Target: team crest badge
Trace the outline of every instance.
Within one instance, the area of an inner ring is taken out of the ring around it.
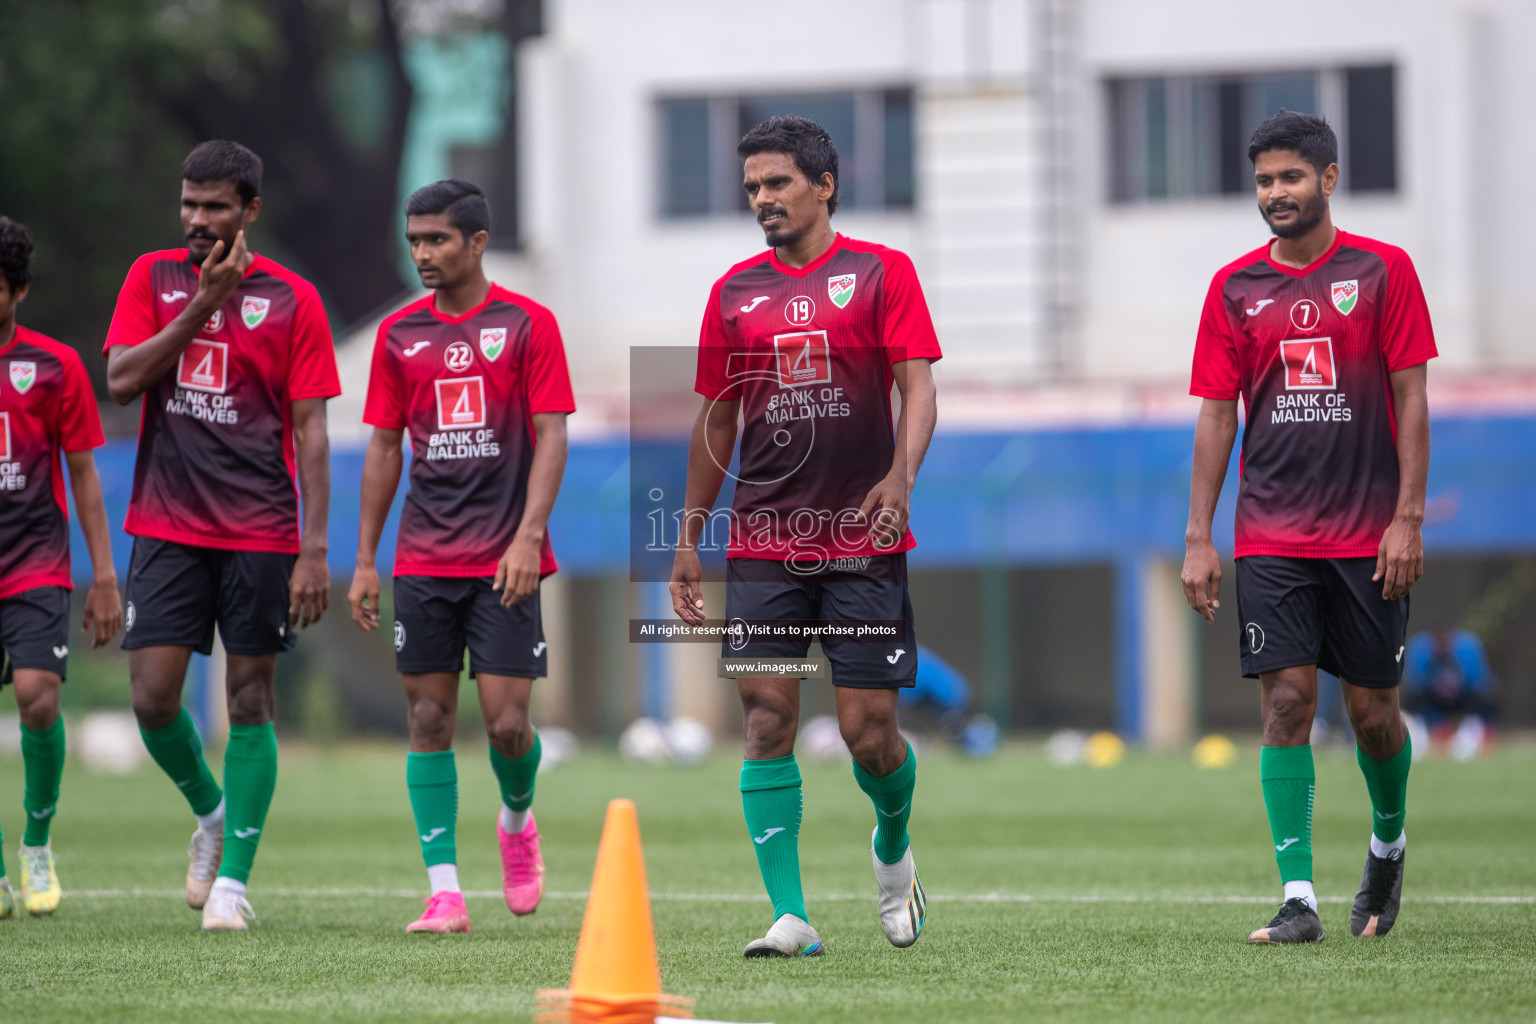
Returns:
[[[253,329],[260,325],[266,318],[270,309],[270,300],[265,298],[246,296],[242,298],[241,309],[242,320],[248,329]]]
[[[496,328],[485,328],[480,331],[479,346],[484,357],[489,361],[494,362],[504,350],[507,331],[503,326]]]
[[[9,379],[18,393],[24,394],[30,390],[36,381],[37,377],[37,370],[36,363],[31,361],[12,361],[9,365]]]
[[[1332,303],[1339,313],[1346,316],[1350,314],[1357,303],[1359,292],[1358,280],[1347,280],[1349,281],[1333,282],[1330,286],[1330,293]]]
[[[831,301],[839,308],[844,308],[850,302],[855,290],[856,280],[856,274],[847,274],[828,278],[828,294]]]

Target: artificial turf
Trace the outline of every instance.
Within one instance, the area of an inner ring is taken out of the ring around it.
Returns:
[[[0,962],[6,1018],[21,1021],[528,1021],[535,989],[564,986],[572,962],[606,800],[625,795],[638,802],[665,988],[696,1000],[696,1015],[748,1022],[1333,1020],[1363,1022],[1536,1020],[1536,744],[1512,742],[1474,763],[1428,759],[1411,776],[1404,910],[1391,936],[1359,941],[1348,934],[1348,903],[1358,883],[1370,821],[1367,799],[1351,750],[1320,749],[1314,846],[1326,941],[1311,947],[1247,947],[1245,936],[1272,916],[1279,896],[1251,742],[1231,769],[1201,772],[1183,755],[1133,753],[1115,768],[1055,767],[1036,746],[1018,745],[980,762],[941,750],[923,750],[911,833],[930,904],[922,940],[908,951],[890,948],[877,926],[868,843],[873,814],[845,764],[806,763],[801,853],[809,911],[831,954],[815,961],[742,960],[741,947],[772,923],[740,814],[736,761],[723,755],[691,767],[629,765],[593,749],[541,776],[535,809],[544,838],[548,895],[537,915],[514,920],[501,901],[494,835],[495,791],[483,744],[460,747],[461,811],[458,845],[474,932],[467,936],[406,936],[426,890],[404,786],[404,751],[374,746],[288,749],[250,888],[260,923],[249,935],[204,935],[179,895],[192,819],[172,785],[151,767],[127,776],[93,775],[70,763],[53,837],[66,899],[52,918],[0,920]],[[0,757],[0,819],[12,875],[21,819],[21,762]]]

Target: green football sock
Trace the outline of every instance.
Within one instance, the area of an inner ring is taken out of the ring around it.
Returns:
[[[749,832],[753,840],[760,873],[773,905],[774,920],[786,913],[807,921],[799,867],[798,835],[802,812],[802,787],[797,762],[792,754],[781,758],[743,761],[740,779],[743,811]]]
[[[51,822],[56,811],[65,759],[65,726],[61,715],[47,729],[35,730],[23,724],[21,728],[21,748],[24,764],[25,783],[23,803],[27,816],[22,845],[37,847],[48,845]]]
[[[1275,849],[1275,857],[1282,883],[1312,880],[1312,823],[1315,788],[1315,772],[1310,744],[1290,747],[1262,746],[1260,760],[1261,786]]]
[[[1373,760],[1357,747],[1357,761],[1364,777],[1373,808],[1373,831],[1376,837],[1384,843],[1393,843],[1403,834],[1407,785],[1412,758],[1412,743],[1405,730],[1405,742],[1398,753],[1382,761]]]
[[[535,731],[533,741],[528,751],[516,759],[508,759],[491,745],[490,750],[490,761],[497,779],[503,802],[511,811],[520,812],[528,810],[533,802],[537,772],[541,760],[542,746],[539,734]]]
[[[205,815],[215,811],[224,794],[210,772],[204,757],[202,742],[191,717],[183,707],[170,725],[158,730],[140,729],[141,735],[151,756],[183,793],[195,815]]]
[[[458,805],[458,792],[455,756],[452,750],[408,754],[406,776],[409,795],[425,866],[456,863],[456,821]]]
[[[3,853],[3,848],[4,838],[3,829],[0,829],[0,879],[5,879],[7,875]]]
[[[225,755],[224,779],[227,802],[224,829],[224,852],[218,877],[247,882],[277,780],[278,754],[273,723],[256,725],[231,725]]]
[[[907,828],[915,785],[916,766],[914,750],[908,742],[905,760],[896,770],[885,776],[874,776],[854,761],[853,773],[860,788],[871,798],[876,810],[876,829],[873,842],[876,856],[883,864],[895,864],[904,857],[910,844]]]

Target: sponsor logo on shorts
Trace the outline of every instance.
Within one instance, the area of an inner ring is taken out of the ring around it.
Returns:
[[[57,646],[53,646],[52,651],[56,658],[62,660],[67,657],[69,650],[68,645],[61,645]]]
[[[406,641],[406,630],[402,622],[396,620],[394,624],[394,646],[397,653],[401,651],[405,645]]]
[[[134,627],[136,620],[136,608],[133,602],[129,600],[125,614],[125,633],[131,631]]]
[[[899,648],[895,650],[894,654],[887,656],[886,659],[892,665],[896,664],[902,656],[906,653],[904,649]]]
[[[547,645],[545,641],[541,641],[533,647],[533,655],[536,657],[541,656],[544,652]]]
[[[1244,627],[1249,647],[1251,653],[1258,653],[1262,650],[1265,640],[1265,634],[1261,627],[1251,622]]]

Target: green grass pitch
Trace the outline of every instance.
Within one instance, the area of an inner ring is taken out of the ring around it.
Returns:
[[[1244,937],[1273,914],[1279,893],[1257,781],[1257,753],[1250,741],[1233,769],[1200,772],[1183,756],[1134,753],[1115,769],[1056,768],[1030,745],[978,763],[940,750],[922,754],[912,834],[931,909],[921,942],[905,952],[888,947],[876,920],[867,842],[873,814],[845,765],[806,764],[801,852],[809,909],[831,952],[819,961],[743,961],[740,948],[771,923],[739,812],[735,760],[723,755],[697,767],[636,767],[594,751],[541,777],[536,807],[545,841],[549,896],[536,916],[515,920],[501,903],[494,837],[495,794],[483,744],[461,747],[460,859],[474,930],[471,936],[406,936],[425,886],[404,788],[404,750],[349,746],[328,751],[288,748],[250,892],[261,923],[248,935],[202,935],[180,895],[191,818],[173,787],[152,768],[126,777],[93,776],[70,764],[53,839],[67,896],[54,917],[0,921],[4,1018],[19,1021],[528,1021],[535,990],[567,982],[606,800],[629,795],[639,809],[666,989],[695,999],[698,1016],[752,1022],[1333,1020],[1346,1021],[1533,1021],[1536,1010],[1536,745],[1513,743],[1472,764],[1430,759],[1414,767],[1407,824],[1411,840],[1402,917],[1390,937],[1364,942],[1348,935],[1348,907],[1363,863],[1369,804],[1351,751],[1319,751],[1315,850],[1326,942],[1303,948],[1247,947]],[[20,823],[21,763],[0,758],[0,815],[11,873]]]

